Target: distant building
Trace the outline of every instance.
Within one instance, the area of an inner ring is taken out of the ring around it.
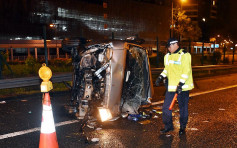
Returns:
[[[0,1],[0,40],[43,40],[43,26],[46,26],[46,30],[47,40],[58,40],[67,37],[83,37],[94,40],[111,39],[123,40],[130,36],[137,36],[144,39],[146,41],[144,45],[150,48],[156,48],[156,40],[158,37],[161,44],[169,38],[169,34],[171,15],[171,8],[169,4],[166,0],[12,0]],[[33,54],[36,52],[40,53],[44,53],[42,48],[38,47],[33,48],[28,46],[23,49],[16,47],[11,47],[7,48],[4,46],[1,51],[8,50],[13,60],[15,55],[22,55],[24,50],[26,55],[30,53]],[[58,53],[58,49],[50,47],[50,53],[54,54]]]
[[[165,42],[170,36],[170,29],[172,14],[172,7],[171,2],[177,5],[180,4],[180,0],[8,0],[2,0],[0,3],[0,40],[39,40],[43,38],[43,25],[47,25],[47,39],[52,40],[56,40],[68,37],[84,37],[90,39],[115,39],[122,40],[128,37],[137,35],[146,41],[144,45],[155,50],[156,46],[156,39],[159,38],[159,42],[164,49]],[[187,0],[187,2],[182,4],[182,8],[191,19],[199,24],[202,29],[204,39],[208,40],[210,36],[222,27],[220,22],[224,22],[224,17],[222,9],[224,3],[230,0]],[[31,53],[35,49],[30,49]],[[205,18],[205,22],[201,21]],[[48,26],[52,23],[52,27]],[[13,52],[17,50],[14,48]]]
[[[208,20],[213,19],[217,19],[218,17],[218,7],[220,7],[218,1],[219,0],[187,0],[187,2],[183,2],[182,5],[182,10],[184,10],[186,15],[194,21],[204,21],[204,19]]]
[[[182,10],[184,10],[186,15],[194,22],[198,23],[200,28],[201,28],[203,36],[202,39],[206,40],[204,41],[209,41],[209,38],[218,34],[219,30],[221,27],[221,23],[223,23],[223,15],[225,8],[223,5],[224,4],[223,0],[186,0],[186,2],[183,2],[181,8],[182,6]]]
[[[0,39],[42,39],[42,26],[47,24],[47,39],[56,39],[73,36],[79,36],[92,39],[105,38],[124,39],[130,36],[138,35],[146,40],[155,40],[156,36],[163,40],[167,40],[169,36],[169,26],[170,16],[169,5],[163,0],[65,0],[67,1],[59,0],[25,0],[23,1],[15,0],[9,1],[0,1],[0,17],[1,21],[0,23],[1,27],[0,32],[1,34]],[[53,28],[49,28],[49,24],[53,24]]]

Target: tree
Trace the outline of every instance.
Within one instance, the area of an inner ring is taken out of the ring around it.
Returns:
[[[174,12],[174,20],[175,26],[174,31],[176,35],[176,37],[182,37],[187,38],[191,41],[197,41],[202,35],[201,29],[200,28],[197,23],[192,22],[190,18],[187,17],[187,15],[185,15],[185,11],[181,10],[180,8],[176,8]]]

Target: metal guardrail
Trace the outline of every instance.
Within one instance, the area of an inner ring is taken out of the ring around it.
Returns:
[[[29,86],[40,85],[42,81],[38,76],[34,76],[36,77],[17,78],[12,79],[8,79],[0,80],[0,89],[14,88],[23,87]],[[210,65],[206,66],[193,66],[192,68],[193,72],[196,71],[208,71],[208,73],[213,70],[234,69],[234,68],[237,69],[237,65]],[[61,74],[56,74],[52,76],[51,80],[53,83],[67,81],[71,81],[72,79],[72,73],[63,73]],[[152,68],[151,70],[152,74],[159,74],[162,72],[163,68]]]
[[[0,89],[14,88],[21,87],[32,86],[36,85],[40,85],[42,81],[38,76],[34,76],[36,77],[32,77],[20,78],[8,79],[0,80]],[[72,73],[64,73],[62,74],[57,74],[52,76],[51,80],[53,83],[67,81],[71,81],[72,79]]]

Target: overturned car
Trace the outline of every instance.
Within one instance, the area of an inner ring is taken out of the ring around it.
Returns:
[[[62,41],[62,49],[68,52],[71,52],[73,69],[74,69],[73,76],[73,80],[71,88],[71,99],[68,105],[68,112],[74,114],[79,119],[88,120],[88,117],[92,116],[100,118],[102,122],[121,115],[121,113],[133,114],[137,114],[140,106],[144,103],[148,103],[153,94],[153,85],[148,57],[146,49],[136,44],[123,41],[112,41],[103,43],[95,44],[88,43],[88,41],[84,39],[66,39]]]

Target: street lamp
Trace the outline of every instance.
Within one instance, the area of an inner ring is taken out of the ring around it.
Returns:
[[[55,29],[55,34],[57,40],[58,36],[57,38],[57,33],[58,25],[60,24],[50,24],[50,26],[49,24],[50,28]]]
[[[47,48],[46,35],[46,24],[44,24],[43,27],[43,34],[44,42],[45,56],[45,61],[47,67],[48,65],[48,57]]]
[[[56,25],[53,24],[48,25],[52,28]]]
[[[180,0],[181,2],[180,6],[181,4],[181,12],[182,10],[182,4],[187,2],[187,0]]]
[[[50,24],[49,26],[53,29],[55,29],[55,38],[53,38],[56,42],[56,46],[57,58],[59,58],[59,50],[57,46],[58,36],[57,32],[58,26],[60,24]]]
[[[171,18],[172,16],[171,20],[170,33],[170,39],[173,35],[173,26],[174,28],[173,23],[174,25],[173,20],[173,0],[171,0],[171,9],[172,7],[171,12]]]

